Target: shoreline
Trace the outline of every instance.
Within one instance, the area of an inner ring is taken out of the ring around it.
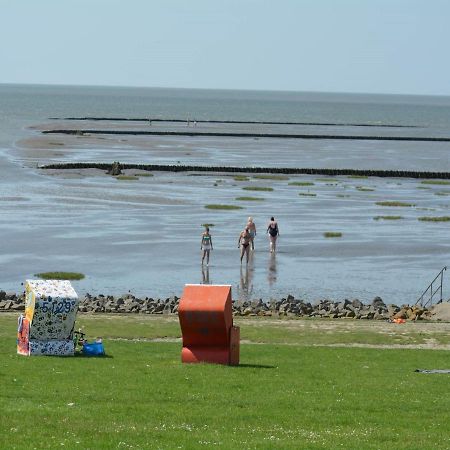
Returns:
[[[445,321],[450,320],[450,302],[444,302],[434,305],[429,308],[418,305],[399,305],[392,304],[386,305],[380,297],[375,297],[370,304],[364,304],[358,299],[351,300],[346,299],[342,301],[322,300],[312,303],[289,296],[276,300],[232,300],[233,315],[239,317],[247,316],[254,317],[301,318],[314,318],[337,319],[400,321],[436,320]],[[87,293],[80,301],[78,308],[79,313],[134,314],[169,315],[178,313],[179,297],[174,296],[163,299],[146,298],[138,298],[131,294],[121,296],[101,295],[93,296]],[[0,312],[19,312],[25,310],[25,294],[8,293],[0,290]]]
[[[43,130],[41,134],[61,134],[81,136],[96,134],[106,135],[137,136],[176,136],[199,137],[225,137],[248,138],[266,138],[289,139],[293,139],[334,140],[354,140],[377,141],[396,141],[419,142],[450,142],[450,137],[389,136],[342,135],[310,134],[263,133],[247,133],[227,132],[171,131],[146,131],[83,129],[60,129],[56,130]]]
[[[269,125],[291,125],[314,126],[327,126],[350,127],[364,127],[387,128],[420,128],[419,125],[378,124],[364,123],[360,123],[310,122],[268,121],[254,121],[232,120],[216,120],[200,119],[201,120],[190,119],[151,118],[151,117],[146,118],[106,117],[97,117],[88,116],[84,117],[49,117],[50,120],[84,121],[112,121],[135,122],[141,122],[150,123],[154,122],[159,123],[195,123],[200,124],[204,123],[211,124],[246,124]]]

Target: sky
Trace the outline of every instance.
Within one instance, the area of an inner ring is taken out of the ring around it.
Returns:
[[[450,95],[450,59],[448,53],[450,41],[450,0],[157,0],[0,0],[0,83],[130,86],[344,92],[434,95]]]

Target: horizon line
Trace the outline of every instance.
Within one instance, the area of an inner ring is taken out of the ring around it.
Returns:
[[[210,88],[188,87],[158,86],[127,85],[105,84],[83,84],[49,83],[0,82],[0,86],[41,86],[48,87],[52,86],[61,87],[75,87],[98,88],[115,88],[138,89],[154,89],[206,91],[230,91],[253,92],[295,93],[304,94],[321,94],[344,95],[363,95],[386,96],[413,97],[450,97],[450,94],[428,94],[406,93],[379,92],[345,91],[335,91],[301,90],[277,89],[257,89],[235,88]]]

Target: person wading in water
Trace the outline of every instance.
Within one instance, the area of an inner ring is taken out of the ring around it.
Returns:
[[[256,226],[254,222],[252,217],[249,217],[248,220],[246,227],[247,229],[248,227],[251,237],[251,245],[253,251],[254,249],[254,241],[256,234]]]
[[[270,244],[270,251],[271,253],[275,253],[276,249],[276,245],[277,237],[280,235],[278,225],[274,218],[272,216],[268,225],[267,232],[269,236]]]
[[[251,241],[251,235],[247,226],[240,234],[239,236],[238,243],[238,248],[240,248],[240,261],[242,265],[242,260],[245,253],[246,255],[246,262],[248,265],[249,257],[249,252]]]
[[[209,227],[205,227],[205,231],[202,235],[201,242],[201,250],[203,251],[202,260],[202,266],[206,255],[206,264],[208,265],[209,263],[210,251],[213,250],[212,238],[209,232]]]

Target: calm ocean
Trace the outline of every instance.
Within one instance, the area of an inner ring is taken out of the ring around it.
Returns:
[[[23,127],[38,122],[42,122],[51,117],[77,117],[88,116],[111,117],[142,117],[201,120],[229,120],[318,123],[387,125],[414,126],[419,128],[414,134],[426,136],[450,136],[450,97],[348,94],[250,91],[107,87],[46,86],[40,85],[0,85],[0,145],[10,145],[12,141],[23,134]]]
[[[30,126],[55,126],[55,117],[97,117],[304,123],[292,126],[264,125],[264,130],[298,128],[301,133],[392,136],[450,137],[450,97],[432,97],[311,93],[132,88],[0,85],[0,264],[0,289],[21,291],[21,282],[39,272],[54,270],[85,272],[87,278],[75,286],[79,292],[118,294],[131,290],[138,295],[160,296],[179,295],[185,282],[232,283],[234,295],[250,298],[278,298],[288,293],[308,299],[357,297],[369,303],[377,294],[387,302],[406,303],[414,300],[443,266],[449,264],[448,222],[431,223],[418,220],[421,216],[448,216],[450,206],[448,185],[421,186],[418,179],[350,179],[346,176],[332,182],[311,176],[291,177],[290,181],[308,181],[305,188],[284,180],[261,181],[249,178],[245,183],[270,185],[272,190],[261,195],[260,201],[241,203],[244,185],[220,173],[200,177],[161,172],[132,183],[121,182],[98,171],[68,175],[36,170],[36,164],[59,161],[105,161],[231,165],[249,164],[274,166],[367,168],[450,171],[450,142],[407,142],[347,140],[215,138],[153,136],[143,139],[100,137],[76,140],[57,135],[49,140]],[[242,225],[250,214],[259,228],[254,256],[250,268],[240,268],[236,239]],[[198,249],[202,223],[214,223],[212,264],[206,273],[201,269]],[[279,218],[281,233],[276,260],[269,256],[264,226],[270,214]],[[245,208],[237,211],[210,211],[204,207],[206,203],[239,204]],[[399,211],[381,207],[376,203],[384,200],[403,201],[416,206]],[[323,239],[326,231],[343,231],[342,240]],[[402,216],[401,220],[381,221],[373,218],[393,214]],[[252,131],[253,124],[238,124],[239,131]],[[98,121],[98,128],[109,125]],[[123,126],[137,126],[131,122]]]

